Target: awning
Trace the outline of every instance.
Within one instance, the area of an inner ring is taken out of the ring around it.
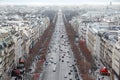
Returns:
[[[32,47],[29,51],[31,54],[33,52],[33,48]]]
[[[16,74],[20,74],[20,72],[17,68],[16,70],[14,70]]]
[[[81,44],[85,43],[85,40],[80,40],[80,44]]]
[[[21,60],[18,62],[23,63],[26,61],[21,59]]]
[[[99,72],[104,73],[108,73],[108,69],[105,67],[99,70],[101,71]]]
[[[36,78],[38,78],[40,74],[39,73],[35,73],[34,76]]]

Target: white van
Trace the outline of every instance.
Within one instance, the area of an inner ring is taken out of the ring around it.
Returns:
[[[53,72],[56,72],[56,64],[53,68]]]

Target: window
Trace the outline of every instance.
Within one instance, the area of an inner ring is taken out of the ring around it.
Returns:
[[[2,59],[0,62],[0,66],[2,63]]]
[[[119,50],[117,47],[114,48],[120,52],[120,48]]]
[[[14,49],[10,51],[9,54],[13,54],[15,50]]]
[[[109,49],[107,50],[111,53],[113,52]]]
[[[2,76],[0,74],[0,80],[2,80]]]
[[[18,34],[14,35],[18,37],[20,35]]]
[[[14,43],[15,42],[12,42],[8,44],[8,48],[12,47]]]
[[[3,43],[4,47],[7,47],[7,44],[5,42]]]

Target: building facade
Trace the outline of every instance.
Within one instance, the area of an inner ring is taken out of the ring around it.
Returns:
[[[14,69],[15,63],[15,48],[14,50],[15,46],[15,42],[14,44],[11,33],[8,31],[1,33],[0,36],[0,47],[1,57],[0,58],[1,62],[0,66],[2,71],[1,70],[1,75],[0,75],[2,80],[6,79],[6,77],[10,76],[10,72],[13,67]],[[6,31],[4,29],[1,30]]]

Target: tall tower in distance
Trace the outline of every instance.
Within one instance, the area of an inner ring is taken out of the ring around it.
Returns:
[[[112,2],[110,0],[109,6],[112,7]]]
[[[110,0],[109,6],[110,10],[112,10],[113,4]]]
[[[112,8],[112,2],[110,1],[107,6],[106,9],[109,10]]]

